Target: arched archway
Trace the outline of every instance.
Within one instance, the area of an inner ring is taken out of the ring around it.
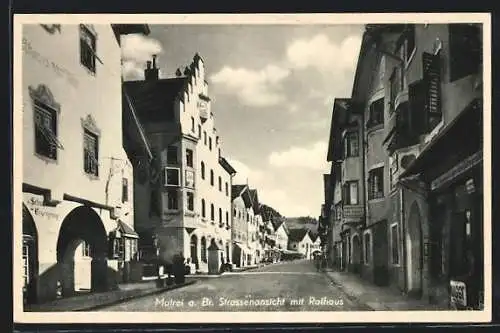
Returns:
[[[408,221],[408,229],[406,234],[407,258],[407,267],[408,293],[417,297],[421,297],[422,293],[423,260],[423,247],[421,217],[420,209],[416,201],[411,206]]]
[[[57,245],[57,261],[60,268],[60,280],[63,296],[68,296],[73,294],[79,290],[102,291],[107,289],[107,263],[106,259],[108,244],[106,231],[100,218],[94,210],[86,206],[81,206],[72,210],[65,218],[60,228]]]
[[[196,235],[192,235],[191,237],[190,246],[190,254],[191,262],[196,265],[197,268],[198,266],[198,238]]]
[[[38,268],[38,235],[35,223],[33,217],[23,202],[23,239],[22,246],[24,282],[23,287],[23,295],[27,304],[32,304],[37,302]]]
[[[359,235],[357,235],[357,234],[353,236],[352,241],[352,262],[355,273],[359,273],[361,269],[361,252],[362,250],[361,243]]]

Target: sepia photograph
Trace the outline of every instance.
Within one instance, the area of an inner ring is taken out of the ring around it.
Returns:
[[[488,14],[384,14],[118,15],[14,15],[14,164],[13,269],[15,318],[21,322],[298,322],[489,321],[491,317],[491,139],[490,18]]]

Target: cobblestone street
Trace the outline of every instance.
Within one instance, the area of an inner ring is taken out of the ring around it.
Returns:
[[[220,277],[207,278],[193,285],[164,293],[140,298],[102,309],[101,311],[260,311],[335,311],[366,310],[366,308],[349,300],[343,292],[332,284],[326,274],[317,272],[312,261],[309,259],[272,265],[240,273],[227,273]]]

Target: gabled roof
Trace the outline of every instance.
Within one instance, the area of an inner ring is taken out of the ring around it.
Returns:
[[[223,156],[219,157],[219,163],[224,169],[227,172],[231,175],[237,174],[236,173],[236,171]]]
[[[244,184],[240,185],[232,185],[231,188],[231,194],[232,200],[233,200],[238,197],[242,195],[243,191],[247,188],[247,185],[243,185]]]
[[[299,242],[303,240],[308,234],[309,233],[309,229],[303,228],[301,229],[290,229],[289,232],[289,240],[292,241]]]
[[[327,161],[334,162],[339,155],[338,153],[339,145],[341,141],[340,134],[341,136],[341,130],[346,120],[346,116],[349,109],[351,105],[351,100],[348,98],[335,98],[332,112],[332,116],[330,128],[329,145],[328,143]]]
[[[175,120],[174,103],[177,99],[183,99],[183,92],[188,81],[187,77],[172,78],[153,80],[125,81],[123,84],[134,105],[141,122],[144,123],[159,121],[165,121],[169,122]]]
[[[289,234],[289,230],[286,224],[284,219],[276,219],[278,220],[273,220],[272,223],[275,231],[277,231],[282,225],[287,235]]]
[[[118,220],[118,225],[117,229],[119,229],[121,233],[127,236],[138,237],[140,236],[132,229],[132,228],[122,221],[120,220]]]
[[[258,194],[256,189],[250,189],[249,191],[251,199],[252,199],[254,213],[257,214],[259,213],[260,209],[260,205],[258,199]]]

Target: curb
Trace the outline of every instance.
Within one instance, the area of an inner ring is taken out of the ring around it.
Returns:
[[[101,309],[107,307],[125,302],[130,300],[144,297],[162,293],[168,291],[177,289],[194,284],[198,281],[194,280],[182,284],[169,286],[168,287],[156,289],[148,292],[142,293],[135,295],[128,295],[115,300],[91,306],[74,309],[70,311],[89,311]]]
[[[346,298],[350,301],[363,308],[363,310],[368,311],[375,311],[380,310],[371,306],[364,302],[361,302],[357,297],[352,294],[348,293],[342,284],[340,284],[337,280],[332,277],[326,272],[324,272],[324,273],[334,286],[338,288],[341,292],[345,294]]]

